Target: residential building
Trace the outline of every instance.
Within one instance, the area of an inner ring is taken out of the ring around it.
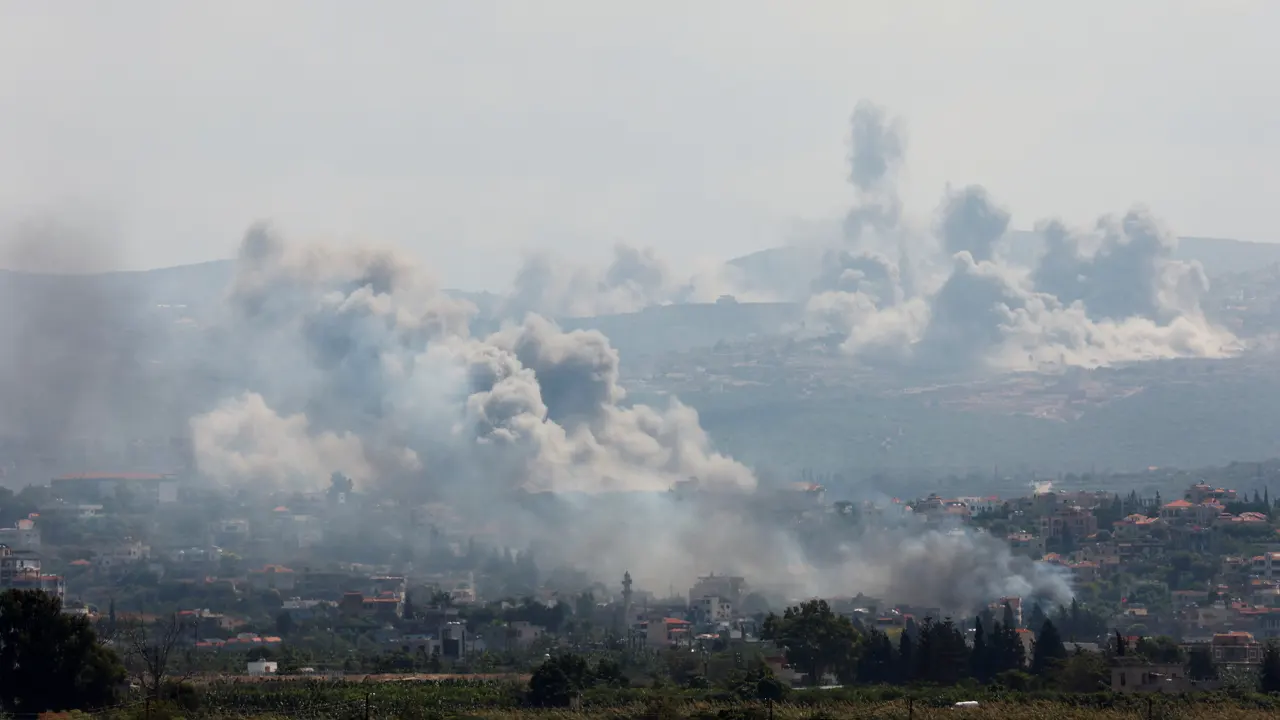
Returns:
[[[1213,659],[1215,663],[1227,665],[1252,665],[1261,663],[1264,647],[1262,643],[1257,641],[1252,633],[1240,631],[1214,634],[1211,643],[1211,650]]]
[[[263,659],[261,660],[251,661],[247,663],[247,675],[254,676],[273,675],[277,673],[278,665],[277,661],[271,661]]]
[[[697,618],[709,623],[727,622],[733,618],[733,604],[726,600],[716,596],[697,598],[691,603],[691,607]]]
[[[94,558],[94,563],[100,570],[108,571],[125,566],[130,566],[150,559],[150,548],[140,541],[130,538],[126,538],[121,542],[98,550]]]
[[[1144,662],[1136,658],[1115,658],[1111,671],[1111,690],[1117,693],[1169,692],[1180,693],[1191,689],[1195,686],[1186,675],[1186,668],[1181,664],[1153,664]]]
[[[1013,554],[1026,556],[1035,559],[1040,559],[1045,553],[1045,538],[1025,532],[1008,534],[1007,539]]]
[[[29,518],[20,520],[11,528],[0,528],[0,545],[7,546],[16,552],[34,552],[38,553],[41,549],[41,537],[40,532],[35,526],[35,522]]]
[[[41,571],[41,561],[37,554],[25,552],[17,552],[6,546],[0,544],[0,591],[9,589],[28,590],[40,590],[60,598],[65,598],[65,581],[61,576],[47,575]]]
[[[1168,523],[1161,518],[1154,518],[1139,514],[1133,514],[1113,523],[1113,533],[1117,538],[1130,539],[1139,539],[1149,537],[1152,531],[1168,527]]]
[[[699,598],[714,597],[723,599],[735,607],[741,604],[742,597],[746,594],[747,586],[744,578],[735,576],[719,575],[713,573],[704,577],[699,577],[697,582],[689,592],[689,601],[692,606]]]
[[[1059,507],[1051,514],[1041,516],[1039,520],[1040,526],[1040,535],[1050,540],[1055,540],[1069,534],[1072,538],[1079,539],[1094,535],[1097,531],[1097,520],[1091,511],[1074,505]]]
[[[1264,578],[1269,580],[1280,578],[1280,552],[1268,552],[1261,555],[1252,557],[1250,561],[1250,574],[1255,577]]]

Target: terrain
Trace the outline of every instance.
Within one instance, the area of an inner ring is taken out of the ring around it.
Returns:
[[[1280,245],[1184,237],[1177,255],[1204,263],[1214,278],[1210,315],[1250,341],[1251,349],[1236,359],[1147,362],[1092,370],[971,377],[913,374],[907,370],[864,367],[840,353],[834,341],[804,334],[804,306],[792,298],[774,303],[724,302],[654,306],[636,313],[558,319],[565,329],[600,329],[621,354],[622,381],[631,402],[661,402],[670,395],[697,409],[717,448],[768,473],[790,475],[807,470],[855,481],[890,476],[923,480],[950,476],[1055,475],[1066,472],[1143,470],[1162,466],[1199,467],[1280,456],[1280,383],[1272,335],[1280,325]],[[132,366],[127,381],[107,388],[48,388],[37,398],[11,383],[5,391],[9,399],[68,406],[64,421],[78,434],[142,394],[157,412],[143,424],[163,436],[203,409],[230,381],[212,371],[199,377],[172,377],[150,358],[176,352],[198,357],[216,350],[217,341],[205,332],[211,310],[233,276],[233,261],[217,261],[188,266],[84,276],[56,276],[0,271],[0,298],[11,311],[0,316],[12,346],[31,347],[23,362],[41,362],[70,350],[95,357],[91,371],[108,361]],[[787,279],[808,277],[805,267],[821,257],[813,248],[786,246],[730,261],[744,273],[744,283],[784,293]],[[44,335],[31,328],[46,323],[83,322],[94,331],[88,347],[41,347]],[[451,291],[481,308],[473,330],[482,333],[499,326],[497,295]],[[1009,252],[1035,252],[1033,236],[1023,233],[1009,239]],[[88,462],[88,450],[65,454]],[[128,457],[104,457],[101,462],[128,462]],[[808,291],[794,282],[795,298]]]

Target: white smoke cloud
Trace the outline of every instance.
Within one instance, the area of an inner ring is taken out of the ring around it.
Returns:
[[[531,312],[554,318],[583,317],[634,312],[656,305],[712,302],[723,295],[734,295],[744,300],[766,300],[771,298],[744,292],[734,275],[736,269],[719,265],[697,270],[687,275],[678,274],[650,248],[641,249],[623,244],[614,246],[613,260],[605,268],[580,263],[542,251],[527,254],[516,276],[511,293],[501,309],[506,317],[519,317]]]
[[[210,480],[231,488],[322,490],[334,471],[349,475],[360,488],[407,502],[441,502],[495,530],[499,543],[536,549],[543,563],[581,568],[598,578],[616,578],[624,569],[650,587],[687,583],[711,570],[733,572],[794,597],[885,588],[915,599],[927,593],[911,591],[897,553],[908,552],[922,566],[930,561],[912,528],[887,529],[875,534],[875,556],[848,545],[834,557],[816,561],[789,523],[780,521],[749,468],[715,451],[694,410],[673,399],[664,406],[629,405],[619,382],[619,356],[599,331],[566,331],[534,314],[484,337],[471,336],[467,328],[473,307],[449,299],[419,270],[395,253],[366,249],[347,251],[289,245],[265,227],[255,227],[246,237],[220,330],[225,353],[213,359],[235,383],[234,393],[190,422],[200,472]],[[1012,564],[1004,555],[970,538],[927,551],[985,580],[969,594],[954,592],[962,577],[939,583],[938,598],[971,605],[1009,587],[1052,585],[1040,569]],[[894,300],[882,309],[869,300],[868,312],[894,313],[924,306]],[[691,478],[699,490],[694,494],[668,492]],[[958,563],[968,547],[983,553]],[[934,563],[933,577],[952,571]]]
[[[1094,367],[1123,362],[1184,357],[1224,357],[1238,350],[1238,339],[1206,318],[1201,305],[1209,283],[1200,265],[1172,259],[1177,240],[1144,209],[1136,208],[1120,217],[1102,216],[1090,231],[1073,230],[1055,219],[1037,225],[1047,248],[1035,267],[1021,267],[1002,257],[999,251],[1012,216],[976,184],[946,193],[930,238],[925,238],[903,221],[892,183],[905,152],[900,122],[872,105],[860,103],[852,120],[851,180],[855,203],[846,221],[844,247],[829,252],[807,307],[810,317],[829,330],[846,336],[843,349],[864,359],[890,358],[936,369],[1036,369],[1064,365]]]

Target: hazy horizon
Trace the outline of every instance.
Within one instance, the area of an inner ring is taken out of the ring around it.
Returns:
[[[906,118],[912,162],[898,184],[905,205],[934,209],[950,184],[982,183],[1010,210],[1017,228],[1054,216],[1074,225],[1143,202],[1179,235],[1275,240],[1268,202],[1280,182],[1280,146],[1273,134],[1280,102],[1263,92],[1273,66],[1268,30],[1280,17],[1275,4],[1241,0],[1228,3],[1083,2],[1052,9],[1013,2],[982,2],[942,9],[935,5],[814,2],[794,9],[756,1],[730,5],[543,3],[532,9],[512,2],[383,3],[374,9],[326,3],[226,3],[196,7],[144,1],[108,7],[82,3],[15,5],[0,24],[0,136],[9,140],[0,179],[0,232],[56,221],[60,233],[92,237],[105,251],[74,259],[78,269],[144,269],[231,257],[245,227],[265,218],[295,237],[347,244],[371,239],[405,248],[452,288],[503,289],[520,265],[520,251],[536,248],[603,263],[615,242],[650,248],[677,265],[726,259],[783,243],[793,223],[839,216],[848,205],[846,122],[858,97],[873,98]]]

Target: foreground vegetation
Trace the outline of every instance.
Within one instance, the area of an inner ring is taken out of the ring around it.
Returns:
[[[768,718],[913,718],[952,717],[955,702],[977,700],[979,707],[963,709],[965,716],[977,718],[1197,718],[1219,720],[1272,717],[1280,710],[1280,696],[1239,693],[1206,693],[1185,696],[1171,695],[1060,694],[1010,692],[995,688],[917,688],[869,687],[792,691],[783,701],[745,700],[727,692],[662,689],[601,689],[584,694],[576,708],[538,708],[529,706],[526,685],[461,681],[363,683],[274,680],[260,683],[220,683],[184,686],[175,693],[171,687],[164,700],[150,703],[136,702],[95,714],[122,720],[136,718],[434,718],[457,717],[486,718],[685,718],[700,720],[764,720]]]

